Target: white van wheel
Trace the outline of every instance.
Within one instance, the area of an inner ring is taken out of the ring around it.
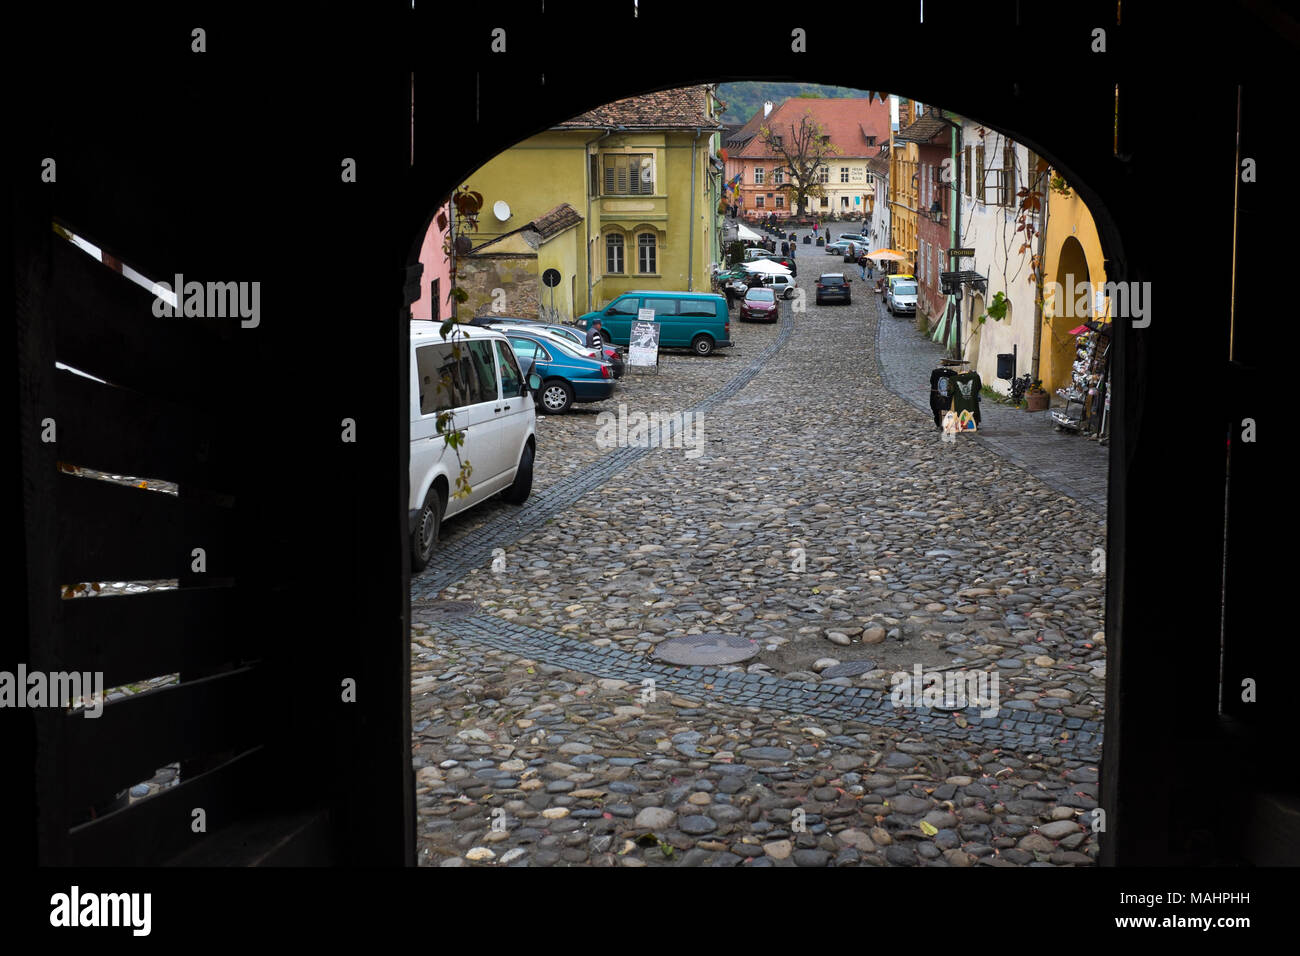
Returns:
[[[431,486],[427,494],[412,535],[411,544],[412,549],[411,562],[412,571],[418,572],[424,570],[431,558],[436,546],[440,532],[441,519],[444,508],[441,494],[436,486]]]

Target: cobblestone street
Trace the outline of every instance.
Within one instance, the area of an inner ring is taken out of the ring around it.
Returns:
[[[1053,431],[1043,418],[986,401],[983,432],[945,444],[933,426],[925,393],[938,347],[881,309],[854,267],[800,243],[798,287],[806,293],[806,310],[782,302],[780,324],[730,323],[736,347],[707,358],[665,352],[658,372],[629,371],[613,399],[558,417],[540,416],[534,495],[520,508],[493,501],[447,523],[433,564],[413,580],[412,700],[421,864],[432,865],[1091,865],[1099,849],[1089,816],[1096,804],[1105,665],[1103,576],[1096,569],[1095,549],[1105,547],[1105,447]],[[695,413],[697,447],[601,447],[600,414],[630,411]],[[892,673],[978,674],[994,687],[998,708],[897,705]],[[758,655],[730,666],[675,665],[652,655],[666,640],[702,633],[752,640]],[[814,305],[813,287],[821,271],[843,271],[854,278],[852,305]]]

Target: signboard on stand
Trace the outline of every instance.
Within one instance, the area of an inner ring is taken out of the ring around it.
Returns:
[[[660,326],[654,319],[654,309],[639,309],[637,318],[630,329],[627,364],[631,366],[657,367]]]

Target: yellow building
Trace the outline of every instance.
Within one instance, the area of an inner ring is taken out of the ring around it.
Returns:
[[[919,185],[918,168],[919,164],[918,145],[914,142],[895,141],[896,130],[891,130],[890,147],[889,199],[892,236],[890,246],[908,257],[898,264],[899,271],[915,274],[918,248],[917,233]],[[902,129],[919,119],[924,111],[920,102],[899,98],[898,128]]]
[[[503,152],[465,179],[466,187],[484,197],[476,229],[466,233],[474,246],[468,255],[458,255],[456,267],[469,298],[462,311],[528,316],[539,314],[566,320],[599,308],[623,292],[635,289],[708,291],[717,243],[718,212],[715,157],[721,127],[713,86],[701,85],[630,97],[595,109],[535,135]],[[538,285],[547,268],[560,272],[560,284],[553,289]]]
[[[1039,377],[1049,394],[1070,383],[1076,352],[1076,337],[1069,332],[1091,318],[1108,322],[1110,302],[1098,298],[1097,292],[1106,282],[1105,261],[1095,222],[1086,205],[1072,189],[1066,195],[1056,188],[1048,191],[1047,225],[1044,254],[1044,303],[1039,355]],[[1086,282],[1089,288],[1086,300],[1077,293]]]

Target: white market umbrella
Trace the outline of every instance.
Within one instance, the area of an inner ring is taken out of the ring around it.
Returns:
[[[737,223],[737,237],[742,240],[759,240],[762,238],[759,234],[748,228],[742,223]]]
[[[744,268],[748,271],[769,275],[774,275],[779,274],[790,275],[791,270],[785,266],[768,259],[760,259],[744,264]]]

